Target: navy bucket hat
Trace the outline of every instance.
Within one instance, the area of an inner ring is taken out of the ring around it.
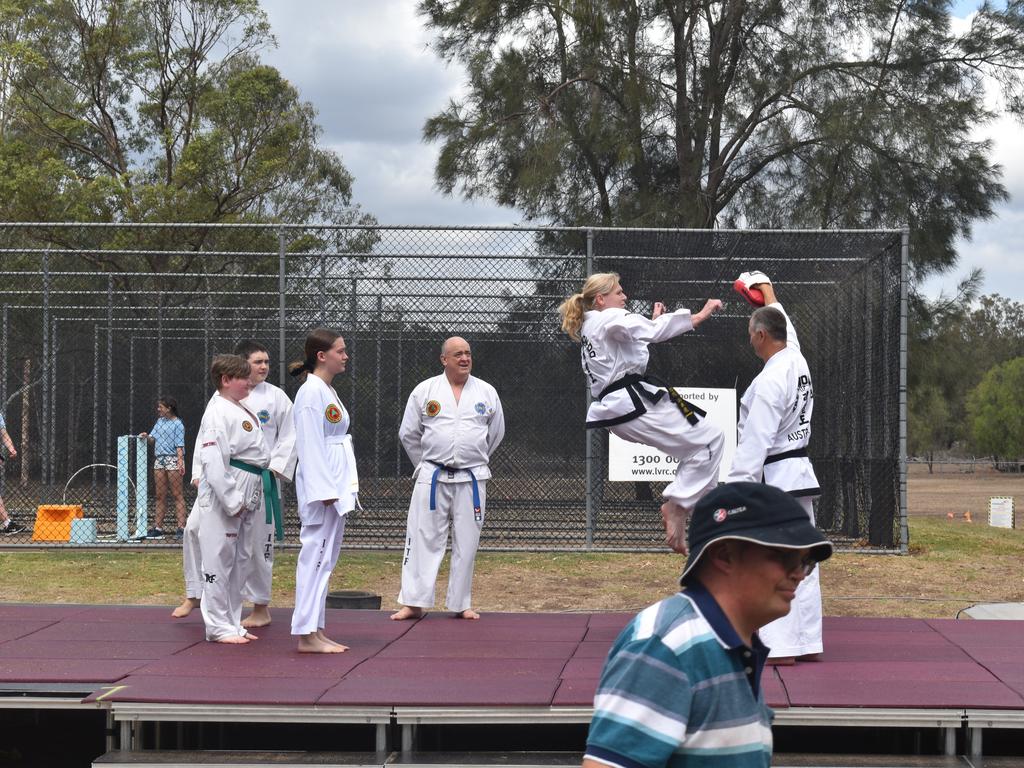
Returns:
[[[697,503],[688,532],[689,556],[680,580],[685,582],[710,544],[720,540],[741,540],[775,548],[798,549],[810,548],[812,558],[820,562],[831,556],[834,547],[811,522],[804,508],[789,494],[771,485],[749,482],[735,482],[722,485],[708,493]]]

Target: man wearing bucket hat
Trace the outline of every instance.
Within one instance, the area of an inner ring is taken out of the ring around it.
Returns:
[[[618,637],[609,654],[598,685],[583,767],[641,768],[701,766],[766,767],[771,764],[773,714],[764,701],[760,678],[769,651],[757,636],[757,629],[787,613],[799,583],[832,553],[832,545],[811,523],[802,507],[790,494],[758,482],[726,483],[703,497],[697,504],[688,530],[689,556],[681,578],[684,590],[640,612]]]
[[[743,272],[736,282],[736,290],[755,306],[748,325],[749,341],[754,352],[764,363],[764,367],[744,393],[740,405],[737,446],[727,481],[763,481],[790,493],[803,507],[810,521],[814,522],[813,501],[821,492],[808,452],[814,403],[814,390],[808,365],[801,353],[796,330],[775,294],[771,281],[763,272]],[[789,614],[762,629],[759,637],[772,649],[769,664],[790,664],[801,658],[812,658],[823,651],[821,592],[818,573],[814,572],[802,582]]]

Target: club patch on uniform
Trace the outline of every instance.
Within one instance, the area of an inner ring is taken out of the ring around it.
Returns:
[[[714,522],[720,523],[724,521],[727,517],[727,513],[725,509],[719,508],[721,509],[716,510],[713,516]]]
[[[250,421],[244,420],[242,423],[242,429],[246,432],[250,432],[253,430],[254,426]]]
[[[425,410],[426,415],[430,417],[435,417],[440,413],[441,409],[441,404],[435,400],[431,400],[426,403]]]
[[[342,413],[340,408],[336,404],[332,403],[325,408],[325,417],[328,422],[332,424],[337,424],[342,419]]]
[[[266,425],[270,419],[270,415],[268,410],[264,409],[257,412],[257,416],[261,424]]]
[[[202,445],[203,448],[208,447],[215,446],[217,445],[216,441],[211,441],[207,442],[204,442]]]
[[[477,402],[474,407],[476,412],[480,415],[484,415],[487,409],[485,403],[481,402]]]

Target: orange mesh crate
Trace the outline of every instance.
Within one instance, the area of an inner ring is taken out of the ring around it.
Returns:
[[[83,517],[83,510],[81,505],[38,505],[32,537],[32,541],[70,541],[70,537],[72,520]]]

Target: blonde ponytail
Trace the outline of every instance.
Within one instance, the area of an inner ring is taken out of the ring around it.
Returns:
[[[584,309],[583,306],[584,297],[582,293],[575,293],[564,301],[557,309],[561,317],[561,328],[566,333],[575,341],[580,341],[580,331],[582,326]]]
[[[614,291],[619,282],[619,274],[612,272],[607,273],[596,273],[590,276],[585,282],[581,292],[575,293],[562,302],[558,309],[561,320],[561,329],[575,341],[580,341],[580,331],[582,327],[584,312],[593,308],[595,299],[599,295],[606,295]]]

